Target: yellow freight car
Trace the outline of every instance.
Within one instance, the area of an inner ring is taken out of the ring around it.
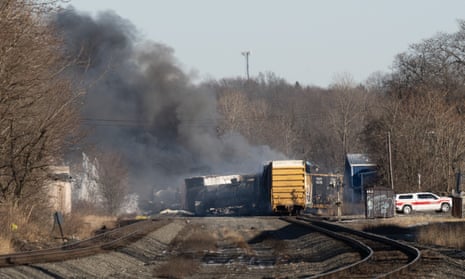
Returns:
[[[281,160],[279,161],[272,161],[266,166],[265,170],[267,174],[266,180],[270,191],[270,201],[271,209],[274,213],[283,214],[300,214],[311,201],[311,190],[309,182],[309,178],[306,169],[305,161],[301,160]]]

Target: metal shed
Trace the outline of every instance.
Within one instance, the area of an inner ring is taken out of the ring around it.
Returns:
[[[367,187],[365,190],[365,208],[366,218],[390,218],[394,216],[395,212],[395,194],[393,190],[389,188],[383,187]]]
[[[367,154],[347,154],[346,159],[344,175],[344,185],[347,186],[344,191],[346,191],[345,196],[346,199],[349,198],[351,202],[361,202],[365,191],[365,187],[372,185],[376,180],[378,176],[377,171],[377,165],[371,160]]]

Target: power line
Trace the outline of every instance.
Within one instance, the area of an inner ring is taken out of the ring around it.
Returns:
[[[152,122],[148,121],[132,119],[121,119],[99,118],[82,118],[82,124],[90,126],[98,126],[121,127],[148,127],[152,125]],[[276,121],[277,120],[286,118],[288,115],[290,120],[296,120],[309,119],[313,121],[318,121],[323,119],[322,115],[314,113],[300,113],[302,114],[284,115],[268,115],[248,117],[246,116],[239,116],[234,118],[239,121],[256,122],[261,122],[265,121],[270,120]],[[218,125],[225,119],[223,118],[205,118],[203,119],[186,119],[179,122],[179,124],[191,127],[214,127]]]

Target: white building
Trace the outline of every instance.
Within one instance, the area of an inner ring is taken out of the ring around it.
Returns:
[[[50,176],[51,180],[49,184],[49,196],[52,207],[55,211],[61,212],[63,214],[67,214],[71,213],[71,207],[72,203],[71,198],[71,181],[70,170],[69,166],[51,166],[50,169]]]

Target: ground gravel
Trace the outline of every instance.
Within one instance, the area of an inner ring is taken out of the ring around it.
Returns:
[[[180,218],[168,218],[170,222],[148,234],[143,238],[124,247],[113,251],[73,260],[0,269],[0,278],[36,278],[40,279],[63,278],[273,278],[296,278],[302,276],[310,276],[357,260],[358,256],[347,247],[320,234],[307,231],[276,218],[268,217],[211,217],[205,218],[184,217]],[[422,247],[422,251],[429,255],[418,268],[409,272],[404,278],[441,278],[445,275],[449,278],[465,278],[465,259],[459,257],[464,251],[451,252],[430,250],[430,247]]]

